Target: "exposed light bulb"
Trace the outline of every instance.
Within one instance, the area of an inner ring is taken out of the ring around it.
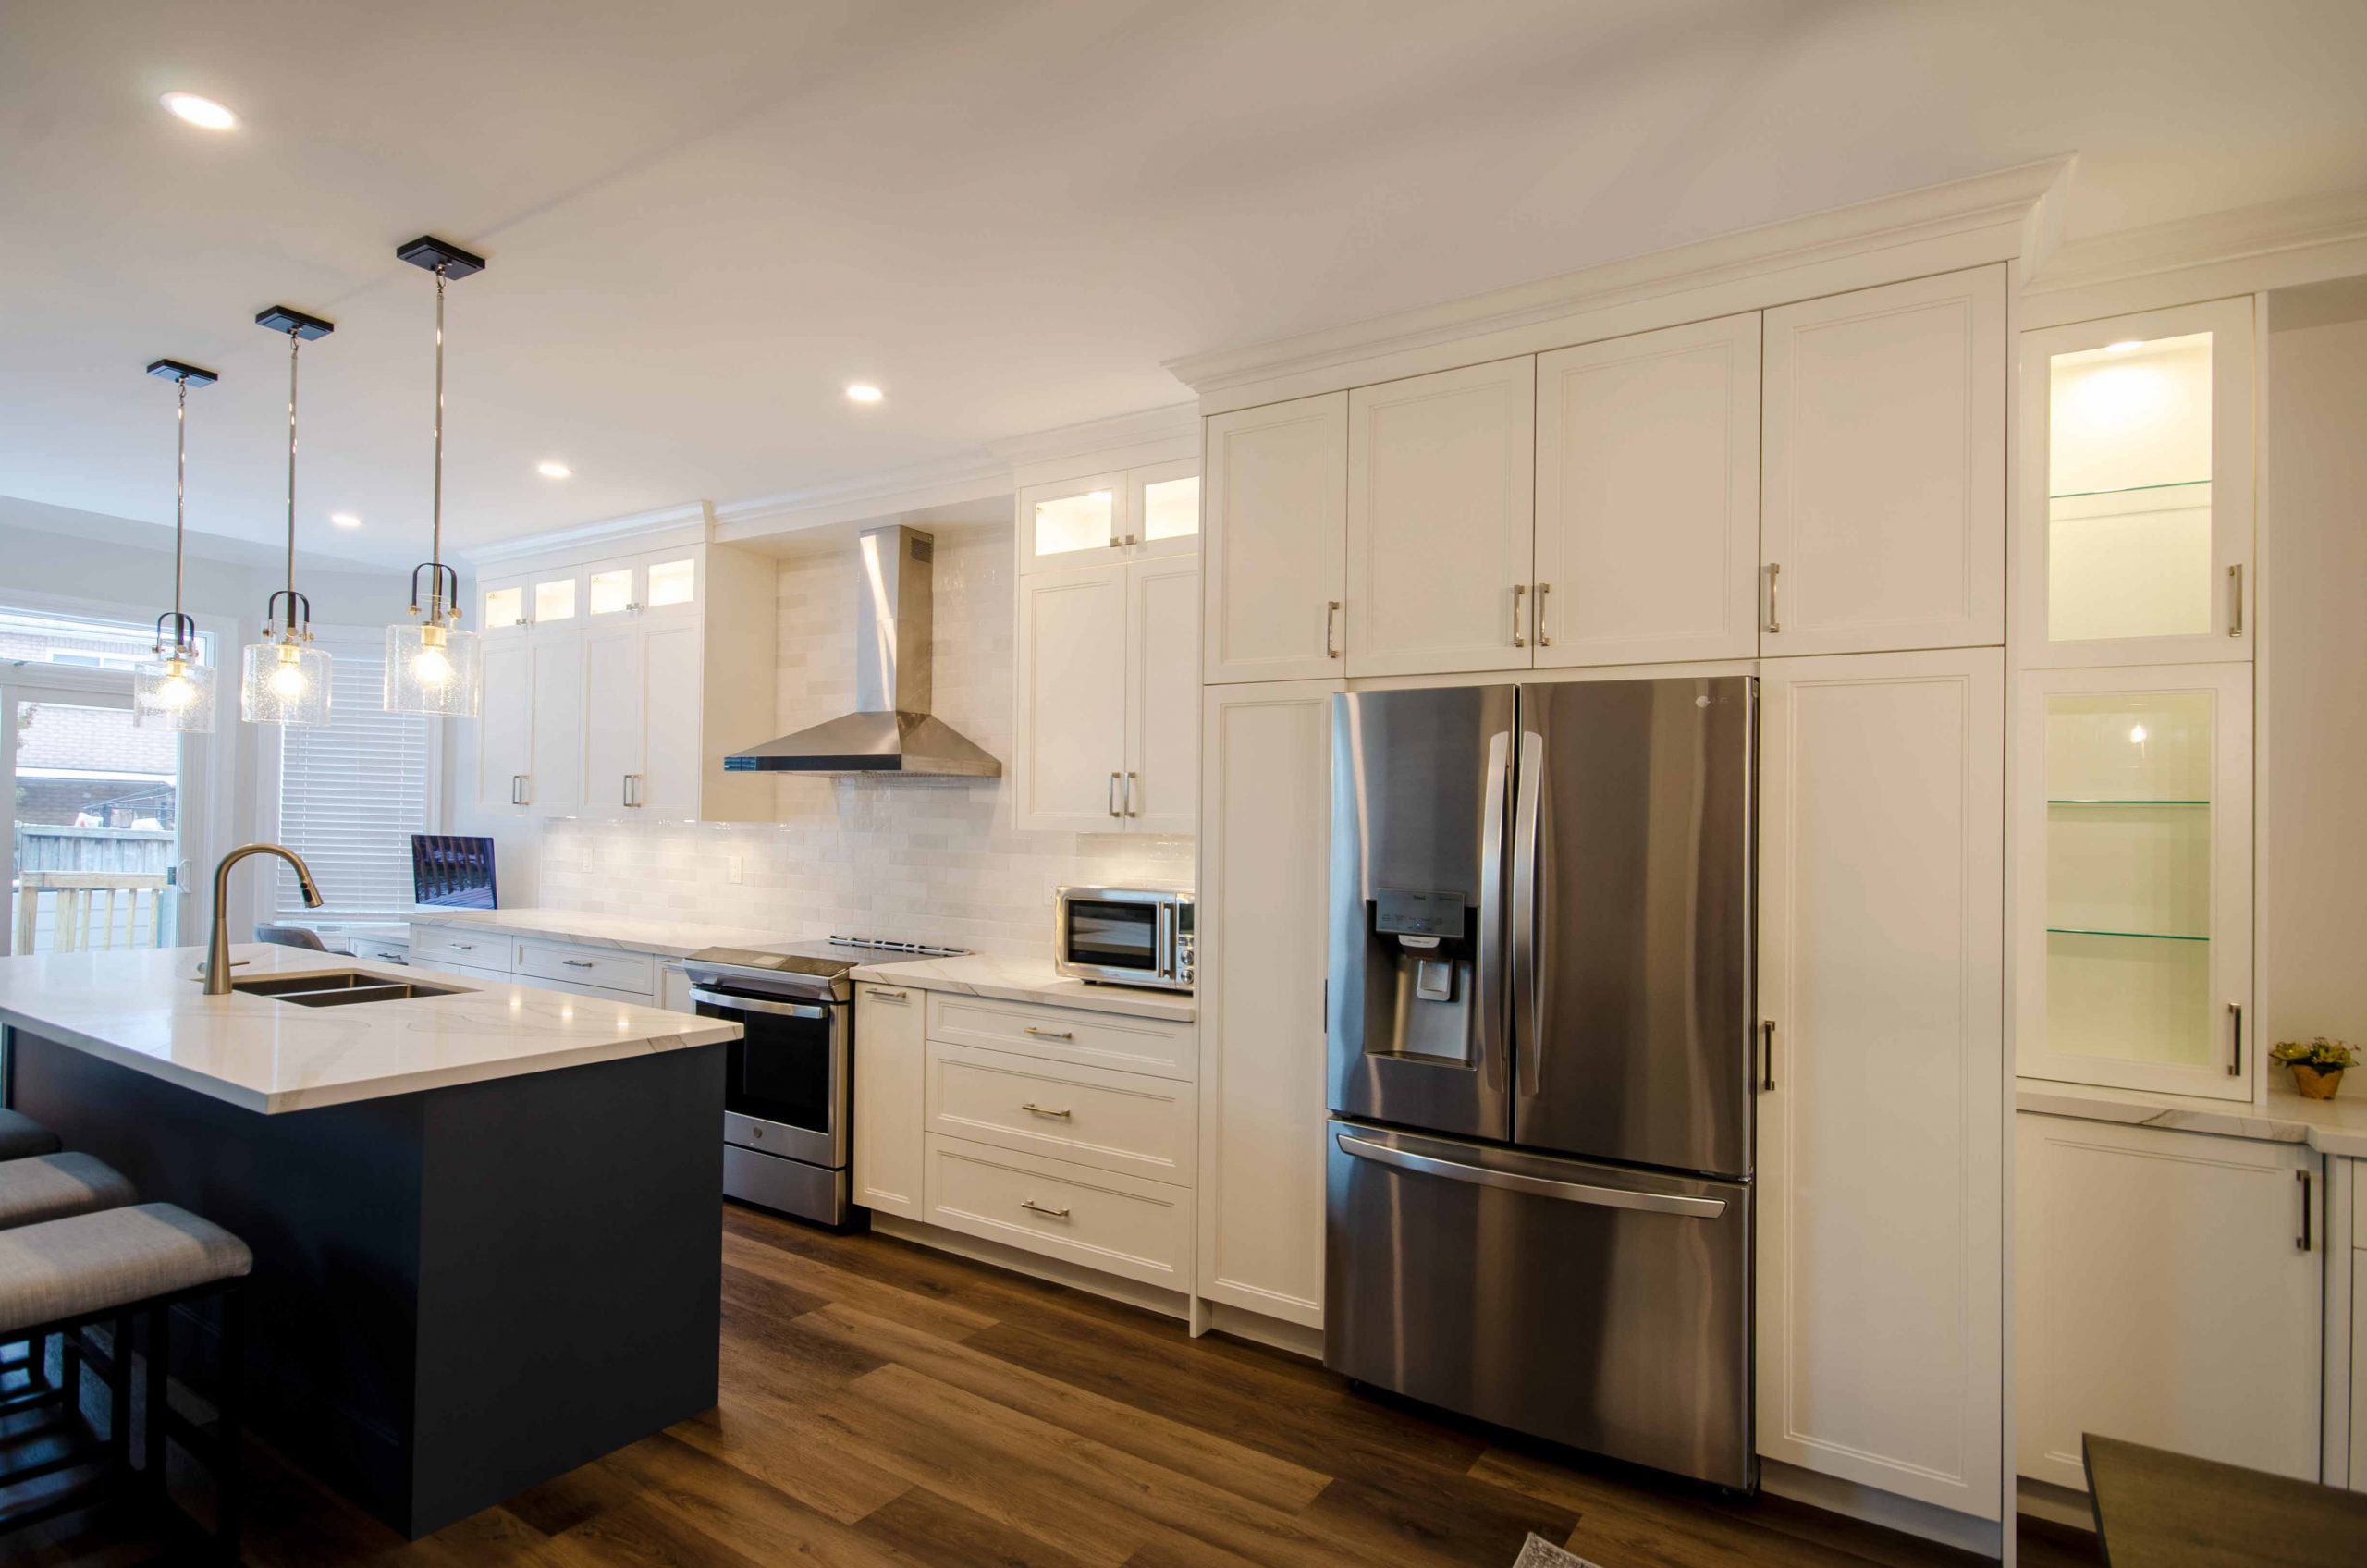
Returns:
[[[2148,733],[2144,726],[2138,724],[2131,727],[2128,739],[2132,743],[2140,744],[2148,739]]]
[[[303,695],[308,689],[308,680],[300,662],[299,651],[291,646],[283,646],[279,653],[280,662],[269,679],[268,687],[276,696],[287,701],[292,701]]]
[[[187,709],[195,698],[196,691],[194,684],[179,672],[176,664],[173,672],[155,688],[154,701],[160,705],[171,711],[178,712]]]
[[[423,686],[440,688],[449,681],[453,674],[451,663],[442,648],[431,646],[424,648],[413,657],[411,667],[412,676]]]

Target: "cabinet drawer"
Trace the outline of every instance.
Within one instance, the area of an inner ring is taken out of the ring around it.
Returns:
[[[1196,1075],[1195,1035],[1193,1025],[1067,1008],[1039,1006],[932,991],[928,1000],[927,1036],[932,1040],[1187,1081]]]
[[[411,962],[413,968],[430,968],[438,973],[483,986],[506,986],[513,983],[511,974],[503,970],[444,960],[415,959]]]
[[[411,949],[407,943],[359,938],[349,940],[350,951],[354,958],[363,961],[405,965],[411,962]]]
[[[1093,1170],[1084,1166],[933,1134],[927,1137],[926,1219],[937,1225],[1092,1268],[1178,1291],[1189,1290],[1193,1216],[1191,1189]]]
[[[518,974],[629,993],[646,999],[656,992],[656,966],[653,954],[523,940],[517,944],[514,970]]]
[[[432,967],[443,962],[466,964],[480,969],[496,969],[506,973],[510,967],[512,940],[500,935],[414,925],[411,929],[411,956],[415,963]]]
[[[1192,1182],[1196,1150],[1193,1089],[1181,1081],[942,1043],[929,1047],[926,1105],[928,1131],[1171,1183]]]

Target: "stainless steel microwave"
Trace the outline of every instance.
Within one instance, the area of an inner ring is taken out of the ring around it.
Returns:
[[[1056,893],[1055,965],[1060,974],[1090,982],[1183,991],[1194,988],[1194,893],[1177,888],[1062,887]]]

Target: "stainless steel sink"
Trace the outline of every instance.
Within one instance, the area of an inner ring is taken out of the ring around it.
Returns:
[[[462,993],[464,988],[432,985],[358,972],[338,972],[324,974],[271,976],[232,981],[232,991],[272,997],[280,1000],[311,1007],[330,1007]]]

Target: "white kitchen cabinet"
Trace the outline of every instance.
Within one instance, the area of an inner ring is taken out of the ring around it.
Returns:
[[[926,1069],[925,998],[918,990],[876,983],[862,983],[856,987],[853,1101],[853,1201],[865,1207],[916,1220],[925,1218],[924,1088]]]
[[[1788,660],[1768,667],[1762,688],[1760,998],[1763,1022],[1758,1158],[1758,1452],[1810,1470],[1991,1520],[2001,1516],[2004,1153],[2002,981],[2004,730],[2002,652],[1968,650]]]
[[[509,815],[570,815],[583,810],[582,716],[583,711],[583,645],[581,637],[566,631],[491,641],[484,651],[483,704],[478,729],[477,806],[489,814]]]
[[[633,806],[636,775],[642,772],[645,754],[648,680],[644,630],[626,623],[583,636],[583,725],[582,732],[582,774],[586,782],[589,811],[594,815],[628,811]]]
[[[699,614],[703,605],[702,585],[705,553],[698,549],[681,547],[606,558],[575,569],[583,619],[587,626],[611,625],[626,619],[686,618]]]
[[[1204,671],[1207,683],[1338,677],[1342,672],[1341,612],[1345,585],[1348,393],[1337,392],[1211,416],[1204,423]]]
[[[1535,665],[1539,668],[1755,656],[1758,651],[1760,318],[1752,312],[1540,354],[1537,362]]]
[[[1198,565],[1192,557],[1152,557],[1021,577],[1013,777],[1014,818],[1020,829],[1189,835],[1196,819]]]
[[[1131,560],[1197,555],[1200,494],[1198,459],[1189,458],[1025,486],[1017,496],[1018,565],[1021,573],[1076,567],[1098,560]]]
[[[2248,297],[2036,331],[2021,335],[2022,487],[2016,650],[2023,666],[2118,665],[2250,660],[2253,643],[2254,374],[2252,301]]]
[[[2018,688],[2017,850],[2017,1071],[2025,1076],[2250,1101],[2262,1047],[2251,1038],[2252,772],[2250,668],[2242,665],[2026,671]]]
[[[1324,1274],[1327,940],[1331,704],[1343,682],[1321,680],[1211,687],[1206,694],[1196,913],[1200,1171],[1196,1289],[1201,1297],[1306,1327],[1321,1327]]]
[[[1534,357],[1522,357],[1353,389],[1349,396],[1346,562],[1347,587],[1342,619],[1347,674],[1367,676],[1528,668],[1532,661],[1536,455]]]
[[[706,815],[708,765],[717,769],[712,792],[718,798],[733,787],[748,788],[756,781],[720,774],[720,757],[705,758],[701,747],[702,635],[696,621],[658,622],[606,628],[584,636],[583,766],[587,808],[595,814],[615,811],[659,818],[691,818]]]
[[[1765,312],[1760,654],[1784,655],[2002,644],[2005,636],[2005,266],[1997,264],[1804,301]]]
[[[2016,1228],[2017,1466],[2022,1476],[2084,1491],[2081,1437],[2091,1432],[2313,1481],[2319,1476],[2320,1317],[2326,1241],[2303,1213],[2317,1202],[2318,1156],[2308,1147],[2025,1113],[2017,1117]]]

